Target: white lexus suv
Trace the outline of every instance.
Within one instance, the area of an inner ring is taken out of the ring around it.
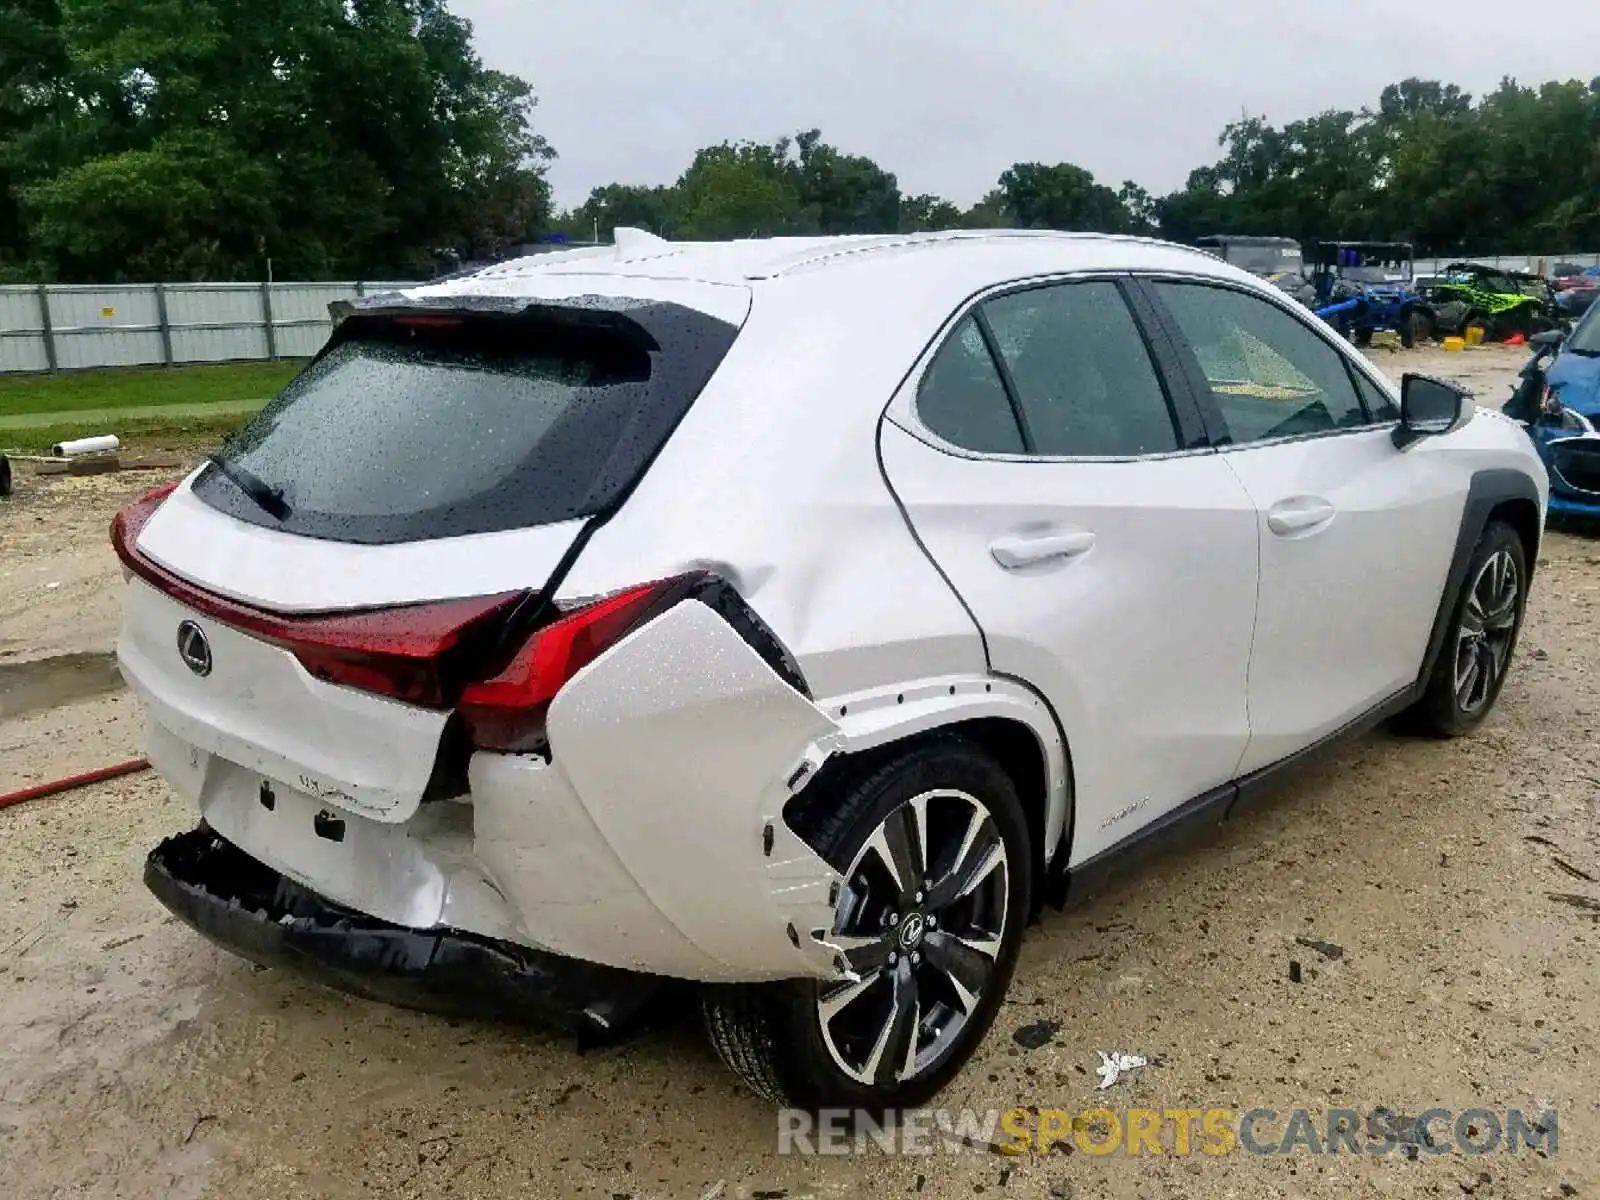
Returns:
[[[149,758],[203,819],[150,853],[145,881],[165,904],[210,937],[261,963],[290,963],[346,989],[423,1007],[533,1015],[595,1032],[624,1026],[669,979],[700,983],[711,1039],[753,1089],[783,1103],[889,1108],[926,1101],[958,1070],[995,1016],[1027,925],[1041,907],[1159,833],[1224,815],[1313,748],[1392,715],[1436,736],[1470,732],[1495,705],[1515,644],[1544,522],[1548,479],[1524,432],[1443,382],[1410,376],[1399,390],[1278,289],[1202,252],[1146,240],[1019,231],[677,245],[624,229],[616,246],[520,260],[347,306],[319,356],[208,464],[119,513],[112,533],[128,577],[119,662],[149,713]]]

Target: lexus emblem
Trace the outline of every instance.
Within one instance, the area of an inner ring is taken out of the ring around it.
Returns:
[[[908,951],[915,949],[922,940],[927,928],[926,919],[921,913],[914,912],[907,915],[901,924],[898,933],[898,938],[902,948]]]
[[[203,631],[196,623],[187,620],[180,623],[177,629],[177,647],[179,655],[186,666],[197,676],[204,677],[209,675],[213,666],[211,650],[208,640]]]

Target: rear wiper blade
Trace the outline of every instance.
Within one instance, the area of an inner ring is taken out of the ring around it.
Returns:
[[[287,519],[291,511],[282,490],[267,483],[246,469],[223,458],[219,453],[207,454],[207,460],[262,510],[279,521]]]

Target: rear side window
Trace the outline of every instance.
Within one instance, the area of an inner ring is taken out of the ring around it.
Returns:
[[[1199,284],[1155,282],[1154,290],[1172,313],[1184,341],[1195,354],[1232,442],[1241,444],[1278,438],[1325,433],[1365,425],[1366,417],[1340,353],[1301,322],[1267,300],[1231,289]]]
[[[970,317],[963,319],[935,354],[918,387],[917,414],[931,432],[953,445],[973,452],[997,454],[1023,454],[1026,448],[997,367],[974,320]]]
[[[223,456],[225,469],[207,471],[195,488],[203,500],[240,518],[295,533],[341,541],[380,543],[458,536],[554,523],[599,512],[620,499],[664,442],[720,362],[736,332],[730,325],[684,307],[652,304],[613,320],[575,314],[355,317],[340,341],[306,369],[229,444]],[[252,488],[269,491],[282,503],[263,505],[248,496]]]
[[[1103,280],[1035,288],[1000,296],[982,306],[1014,385],[1034,453],[1045,456],[1130,457],[1177,451],[1177,432],[1163,388],[1141,335],[1116,285]]]

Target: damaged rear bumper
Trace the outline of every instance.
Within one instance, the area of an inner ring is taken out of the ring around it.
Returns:
[[[419,804],[406,821],[379,820],[340,806],[340,801],[193,742],[163,724],[160,706],[152,705],[146,755],[177,791],[196,800],[206,828],[271,873],[380,928],[454,931],[487,942],[631,972],[701,982],[746,982],[832,975],[838,968],[838,952],[823,939],[831,926],[839,876],[782,818],[786,801],[820,768],[838,731],[831,719],[781,677],[724,619],[703,603],[682,603],[641,628],[574,676],[550,706],[550,755],[474,752],[462,796]]]
[[[599,1034],[625,1027],[663,987],[662,978],[600,965],[450,928],[408,929],[341,906],[264,865],[202,824],[198,829],[165,840],[147,856],[145,884],[166,907],[212,941],[260,965],[289,967],[340,990],[405,1007],[452,1015],[537,1021],[581,1033]]]

